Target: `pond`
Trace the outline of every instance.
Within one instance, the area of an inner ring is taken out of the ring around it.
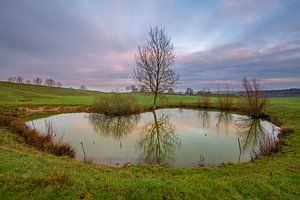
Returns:
[[[28,125],[35,128],[42,134],[46,134],[46,128],[45,124],[51,123],[55,132],[55,138],[70,144],[76,149],[76,159],[115,166],[121,166],[125,164],[148,163],[152,163],[167,164],[173,167],[210,166],[217,166],[223,163],[231,162],[236,163],[249,161],[253,152],[258,150],[260,144],[269,139],[276,139],[280,128],[267,121],[259,119],[253,119],[247,116],[223,112],[216,112],[203,110],[185,109],[160,109],[153,112],[147,112],[136,115],[121,117],[108,117],[102,114],[86,113],[72,113],[56,115],[27,122]]]

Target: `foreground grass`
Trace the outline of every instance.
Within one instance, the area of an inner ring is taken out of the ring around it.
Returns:
[[[220,167],[202,168],[198,167],[182,169],[175,169],[154,165],[141,165],[118,168],[114,168],[90,164],[74,160],[67,157],[58,157],[37,151],[25,144],[22,138],[12,133],[4,127],[0,127],[0,198],[5,199],[80,199],[84,198],[105,199],[299,199],[300,171],[299,155],[300,151],[300,98],[290,98],[272,99],[269,112],[274,121],[280,122],[282,127],[292,127],[296,132],[283,138],[285,145],[279,153],[250,162],[237,165],[228,165]],[[25,104],[16,99],[20,97],[17,86],[14,91],[16,98],[13,103],[9,103],[13,97],[8,95],[0,100],[2,107],[32,104],[31,100]],[[23,93],[30,93],[33,102],[37,102],[41,105],[47,103],[46,97],[32,97],[33,92],[38,96],[48,95],[42,88],[38,93],[34,88]],[[173,96],[172,102],[194,103],[198,101],[195,97],[183,96]],[[89,97],[79,97],[86,100],[79,102],[74,101],[70,102],[64,101],[67,105],[89,104],[89,101],[93,101],[94,91]],[[53,91],[52,96],[57,105],[63,102],[58,91]],[[4,90],[0,83],[0,93],[11,93],[10,88]],[[139,101],[143,104],[147,104],[147,98],[142,95]],[[75,92],[61,89],[71,93]],[[78,94],[67,94],[75,96]],[[4,106],[3,102],[8,102]]]

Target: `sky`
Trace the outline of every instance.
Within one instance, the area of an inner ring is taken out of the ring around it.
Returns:
[[[143,45],[147,40],[150,27],[164,27],[175,46],[176,61],[173,66],[180,78],[174,90],[180,91],[188,87],[198,90],[208,86],[211,90],[228,85],[233,91],[241,88],[240,81],[245,77],[259,79],[266,89],[300,88],[300,0],[155,0],[43,0],[1,0],[0,5],[0,80],[7,80],[8,77],[21,75],[26,79],[32,79],[36,77],[49,78],[59,81],[65,86],[77,87],[83,83],[90,89],[107,91],[114,90],[125,90],[125,86],[136,84],[132,78],[132,69],[136,67],[135,56],[138,45]]]

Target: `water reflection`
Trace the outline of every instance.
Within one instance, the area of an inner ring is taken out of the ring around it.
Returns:
[[[206,110],[202,110],[204,111],[199,111],[198,114],[198,121],[200,121],[200,126],[205,129],[207,129],[209,127],[210,123],[210,116],[208,111]]]
[[[273,128],[268,130],[267,129],[264,125],[263,121],[261,119],[253,118],[248,118],[246,119],[241,119],[237,121],[238,132],[241,144],[241,147],[242,151],[249,150],[255,150],[255,148],[259,146],[262,142],[266,141],[266,138],[270,138],[271,134],[275,133],[274,132]]]
[[[179,146],[180,142],[179,143],[179,138],[175,134],[175,128],[174,124],[171,124],[168,116],[163,113],[162,112],[159,118],[154,110],[153,113],[153,121],[147,123],[143,126],[142,131],[143,138],[137,142],[137,147],[140,155],[139,160],[146,163],[155,163],[159,164],[166,163],[171,160],[172,160],[174,156],[174,152],[175,148]]]
[[[102,136],[107,137],[112,137],[115,139],[119,140],[123,137],[128,135],[132,133],[136,126],[139,121],[139,115],[123,116],[118,116],[114,117],[106,116],[101,114],[97,114],[91,113],[93,114],[89,114],[89,121],[92,126],[93,126],[94,130]]]
[[[45,132],[44,120],[51,120],[59,138],[62,134],[64,142],[72,144],[76,150],[76,159],[91,160],[96,163],[102,163],[119,166],[128,163],[137,163],[142,162],[153,163],[167,163],[171,166],[176,167],[186,167],[199,165],[212,166],[216,166],[223,162],[245,162],[251,160],[251,150],[258,150],[261,143],[265,141],[264,138],[271,137],[276,138],[278,132],[277,127],[271,123],[263,120],[253,119],[241,115],[226,113],[221,113],[214,111],[203,111],[188,109],[161,109],[154,112],[147,112],[136,115],[124,117],[108,117],[100,114],[78,113],[62,114],[40,119],[34,120],[34,127],[41,133]]]
[[[218,131],[223,130],[225,130],[226,133],[228,133],[233,122],[233,115],[231,113],[225,112],[218,112],[216,116],[217,120],[216,126],[218,130]]]

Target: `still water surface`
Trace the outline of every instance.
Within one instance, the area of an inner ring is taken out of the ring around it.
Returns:
[[[56,115],[27,122],[29,126],[35,127],[40,133],[46,133],[45,122],[51,122],[55,131],[56,138],[68,143],[72,145],[76,151],[76,159],[111,165],[115,166],[127,164],[144,163],[164,163],[174,167],[188,167],[200,165],[211,166],[219,165],[223,162],[231,162],[236,163],[249,161],[251,158],[251,153],[259,148],[259,145],[267,139],[276,138],[280,128],[267,121],[249,118],[249,117],[230,113],[188,109],[161,109],[154,112],[148,112],[126,117],[108,117],[101,114],[85,113],[72,113]]]

